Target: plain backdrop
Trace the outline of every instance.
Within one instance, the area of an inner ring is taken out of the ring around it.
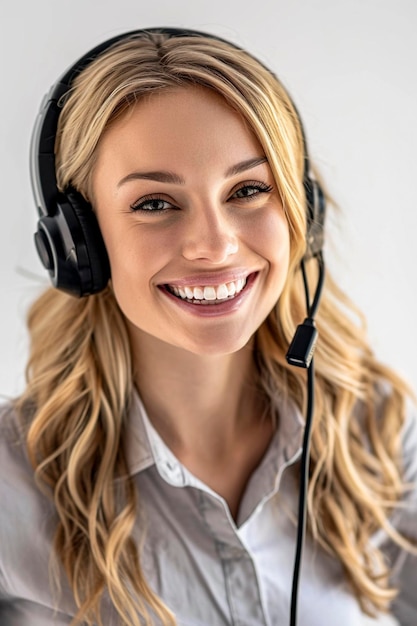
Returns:
[[[329,269],[367,316],[370,339],[378,356],[398,370],[417,388],[417,309],[417,212],[416,208],[417,90],[417,2],[413,0],[214,0],[154,0],[148,3],[129,0],[24,0],[2,5],[0,16],[1,95],[0,134],[1,192],[0,263],[1,300],[0,349],[0,396],[11,396],[22,390],[28,345],[25,326],[26,307],[49,282],[34,252],[33,237],[37,218],[30,186],[28,156],[31,131],[43,95],[62,72],[87,50],[111,36],[136,28],[169,26],[193,28],[222,36],[251,51],[276,72],[291,93],[304,121],[311,153],[341,211],[329,217],[326,256]]]

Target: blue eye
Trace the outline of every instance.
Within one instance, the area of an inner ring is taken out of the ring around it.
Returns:
[[[172,204],[167,201],[157,197],[146,197],[142,198],[130,207],[132,211],[154,212],[159,213],[163,212],[170,209],[174,208]]]

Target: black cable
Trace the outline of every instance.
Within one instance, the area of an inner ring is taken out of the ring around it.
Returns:
[[[314,362],[313,355],[317,338],[317,333],[314,321],[323,288],[325,273],[325,267],[323,257],[321,253],[315,257],[318,264],[319,274],[313,302],[310,307],[310,298],[304,260],[301,264],[305,293],[307,314],[308,316],[298,328],[287,353],[287,359],[290,364],[307,368],[307,402],[305,424],[300,465],[300,485],[298,507],[298,518],[296,548],[293,573],[290,610],[290,626],[297,626],[297,613],[298,591],[303,550],[306,532],[307,512],[307,503],[309,472],[311,433],[314,414]]]
[[[308,281],[306,271],[305,262],[304,257],[301,262],[301,267],[303,282],[304,290],[305,294],[306,306],[308,317],[310,316],[310,298]]]
[[[297,622],[297,612],[298,590],[303,549],[304,545],[306,529],[307,494],[309,475],[310,446],[314,409],[314,360],[313,358],[307,371],[308,400],[307,403],[306,420],[303,441],[300,472],[300,485],[298,509],[297,541],[294,565],[291,597],[290,620],[290,626],[296,626]]]
[[[325,266],[323,257],[322,253],[319,253],[316,258],[318,263],[319,275],[316,289],[315,294],[312,305],[308,308],[309,314],[309,318],[313,319],[316,315],[321,295],[324,282],[325,274]]]

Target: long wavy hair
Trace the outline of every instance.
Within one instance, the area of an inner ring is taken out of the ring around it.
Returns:
[[[49,288],[32,306],[28,316],[31,344],[26,389],[17,404],[22,413],[32,407],[27,437],[28,452],[40,485],[46,485],[52,494],[58,518],[54,547],[68,578],[78,610],[73,623],[102,624],[101,607],[103,596],[109,597],[123,625],[151,624],[155,614],[165,626],[175,625],[175,617],[149,587],[145,579],[132,532],[141,500],[127,474],[123,437],[132,389],[132,362],[127,328],[110,287],[101,293],[80,300]],[[94,204],[91,183],[100,138],[110,125],[143,97],[165,89],[199,85],[217,92],[244,117],[263,147],[281,195],[290,230],[291,251],[288,278],[278,303],[256,333],[254,355],[259,386],[275,412],[277,392],[287,394],[303,411],[306,403],[305,371],[288,365],[284,356],[297,325],[305,316],[305,302],[299,266],[306,249],[306,215],[303,185],[304,153],[302,130],[294,107],[282,84],[252,56],[228,44],[204,36],[170,38],[160,32],[126,38],[102,54],[76,77],[62,109],[56,142],[57,179],[60,189],[72,185]],[[382,528],[395,543],[413,549],[389,524],[390,513],[404,494],[399,437],[405,416],[406,383],[376,359],[368,343],[364,318],[328,275],[317,319],[320,338],[316,351],[316,399],[308,497],[309,533],[324,549],[340,560],[361,607],[369,614],[387,610],[396,590],[390,587],[390,572],[379,549],[369,541],[373,533]],[[317,278],[316,264],[309,260],[306,270],[312,285]],[[384,399],[379,390],[381,382],[386,388]]]

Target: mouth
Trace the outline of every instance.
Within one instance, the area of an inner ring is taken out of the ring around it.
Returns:
[[[250,276],[226,283],[222,283],[217,285],[200,285],[179,287],[175,285],[167,284],[163,286],[170,294],[189,304],[208,306],[221,304],[229,300],[235,299],[245,288],[248,282]]]

